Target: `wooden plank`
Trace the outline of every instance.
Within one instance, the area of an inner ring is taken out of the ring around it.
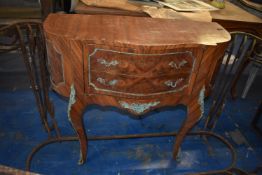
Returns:
[[[214,20],[236,21],[237,21],[253,23],[262,23],[262,20],[254,15],[235,5],[227,1],[226,0],[226,5],[225,9],[218,10],[216,11],[212,11],[210,12],[213,19]],[[124,10],[114,9],[108,8],[94,7],[88,6],[81,2],[79,2],[75,8],[75,12],[81,14],[97,14],[116,15],[135,16],[148,16],[146,13],[142,12],[135,12]]]
[[[214,11],[210,12],[213,19],[214,20],[235,21],[245,22],[252,23],[262,23],[262,19],[252,14],[237,6],[227,1],[226,2],[226,7],[223,9],[216,11]]]
[[[75,8],[74,11],[79,14],[100,14],[115,15],[132,16],[143,16],[145,17],[150,16],[145,13],[141,12],[137,12],[124,10],[112,8],[106,8],[98,7],[88,6],[83,3],[80,1]]]

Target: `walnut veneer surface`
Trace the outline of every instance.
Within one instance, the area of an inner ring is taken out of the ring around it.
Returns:
[[[180,21],[123,16],[81,15],[50,14],[44,23],[44,29],[46,37],[52,84],[55,91],[64,96],[70,97],[68,109],[69,118],[78,135],[81,148],[81,164],[86,160],[87,146],[87,139],[82,119],[84,108],[90,104],[98,104],[104,106],[114,106],[128,111],[136,116],[144,114],[153,109],[165,106],[173,106],[180,104],[187,106],[187,116],[178,133],[174,146],[173,157],[177,156],[178,150],[186,133],[192,128],[202,115],[203,109],[204,90],[211,80],[217,62],[221,57],[230,38],[229,33],[216,23],[185,21]]]

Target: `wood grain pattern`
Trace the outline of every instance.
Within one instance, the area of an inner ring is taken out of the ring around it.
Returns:
[[[143,54],[138,54],[130,52],[122,52],[115,50],[104,50],[99,49],[94,51],[88,58],[92,67],[89,68],[92,70],[117,74],[127,74],[128,69],[128,75],[144,76],[148,76],[166,74],[171,72],[182,73],[190,73],[194,63],[193,50],[182,50],[182,49],[167,53]]]
[[[78,14],[89,14],[95,15],[100,14],[100,15],[104,13],[106,10],[108,16],[109,15],[113,15],[130,16],[134,16],[146,17],[150,16],[145,13],[138,12],[132,11],[124,10],[113,8],[106,8],[100,7],[88,6],[82,2],[80,0],[73,11],[77,13]]]
[[[151,77],[140,77],[124,75],[118,75],[96,72],[90,72],[91,76],[90,83],[93,86],[89,88],[95,88],[94,93],[100,93],[107,92],[108,94],[138,96],[142,97],[144,96],[155,95],[174,92],[178,92],[184,90],[189,84],[189,80],[190,74],[173,74]]]
[[[59,84],[64,82],[63,63],[63,58],[61,54],[52,43],[51,41],[46,40],[47,44],[47,50],[49,58],[49,64],[51,75],[51,81],[55,86]]]
[[[64,72],[65,83],[54,88],[61,95],[69,96],[71,87],[71,92],[68,111],[70,120],[79,137],[81,149],[81,156],[80,163],[84,163],[87,155],[87,139],[82,117],[86,106],[93,104],[98,104],[102,106],[114,106],[127,111],[136,116],[139,116],[157,108],[167,106],[174,106],[180,104],[187,106],[188,110],[188,114],[186,119],[180,130],[175,143],[173,157],[177,156],[178,150],[186,133],[192,128],[202,115],[203,102],[203,90],[211,79],[207,74],[212,74],[215,67],[211,65],[217,62],[218,57],[213,55],[223,53],[226,45],[225,43],[230,40],[230,36],[220,25],[213,23],[209,23],[163,20],[144,18],[113,16],[61,15],[53,14],[48,17],[44,24],[45,33],[47,38],[58,46],[64,57]]]
[[[142,49],[149,48],[160,47],[170,49],[177,47],[182,44],[188,45],[193,44],[216,45],[216,43],[225,42],[231,37],[221,26],[215,23],[188,21],[178,21],[163,19],[158,19],[118,16],[104,16],[96,15],[94,16],[73,14],[75,15],[55,14],[48,15],[48,17],[44,26],[45,30],[49,33],[53,33],[57,36],[64,37],[68,39],[79,40],[85,41],[86,44],[90,44],[107,45],[123,47],[134,47],[143,45]],[[66,21],[67,25],[64,25]]]
[[[119,0],[115,1],[109,0],[80,0],[87,5],[95,6],[100,7],[113,8],[126,10],[131,11],[138,12],[142,11],[140,5],[134,4],[127,1],[129,0]]]

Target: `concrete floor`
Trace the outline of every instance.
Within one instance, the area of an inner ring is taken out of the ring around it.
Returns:
[[[47,146],[37,153],[33,160],[32,167],[32,171],[44,174],[77,174],[105,175],[109,174],[116,175],[132,175],[157,174],[166,175],[194,173],[211,170],[223,169],[230,163],[231,159],[228,149],[222,144],[214,139],[210,139],[210,143],[213,148],[213,154],[209,155],[206,146],[201,138],[197,136],[191,136],[186,138],[182,146],[182,151],[178,162],[172,160],[171,156],[174,138],[170,137],[138,139],[103,141],[89,141],[88,159],[86,164],[79,166],[77,162],[79,158],[79,147],[78,142],[67,142],[54,144]],[[14,167],[24,169],[26,158],[34,146],[48,138],[41,124],[33,95],[30,89],[22,64],[15,66],[10,65],[14,70],[8,69],[9,60],[8,56],[3,55],[0,68],[0,158],[0,164]],[[262,91],[261,76],[258,76],[248,95],[247,99],[243,100],[239,99],[234,101],[229,100],[216,128],[215,132],[227,138],[234,146],[238,154],[237,167],[248,171],[252,171],[258,166],[262,166],[262,138],[249,126],[255,111],[262,96]],[[185,109],[181,106],[174,108],[170,107],[150,112],[144,120],[135,120],[128,114],[115,108],[108,107],[104,108],[95,105],[89,107],[86,111],[84,119],[86,130],[89,135],[137,134],[139,133],[168,132],[177,131],[186,114]],[[56,118],[63,135],[73,135],[74,132],[67,118],[67,101],[52,91],[50,94],[55,106]],[[194,129],[197,130],[202,129],[204,117]],[[209,102],[205,101],[205,111],[208,112]],[[19,59],[14,52],[9,58]],[[245,77],[240,83],[240,89],[245,81]],[[259,125],[262,126],[262,120]]]

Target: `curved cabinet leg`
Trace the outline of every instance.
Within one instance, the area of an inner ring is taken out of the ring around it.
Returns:
[[[200,92],[198,101],[196,100],[195,100],[191,103],[188,106],[187,113],[188,113],[186,118],[178,133],[176,137],[175,143],[173,149],[173,159],[177,159],[179,150],[182,142],[187,133],[191,130],[200,119],[202,117],[204,110],[204,97],[205,92],[204,87]]]
[[[85,107],[85,106],[80,100],[76,98],[74,87],[75,86],[71,86],[71,91],[68,108],[68,116],[69,120],[71,123],[78,136],[78,137],[80,144],[80,157],[79,164],[84,164],[86,160],[87,154],[87,137],[85,131],[83,120],[83,115],[82,117]]]
[[[195,110],[194,107],[190,106],[188,108],[188,115],[179,131],[176,137],[175,143],[173,149],[173,158],[175,159],[177,158],[180,146],[185,136],[191,129],[198,121],[201,114],[201,111],[199,107],[195,107]]]

